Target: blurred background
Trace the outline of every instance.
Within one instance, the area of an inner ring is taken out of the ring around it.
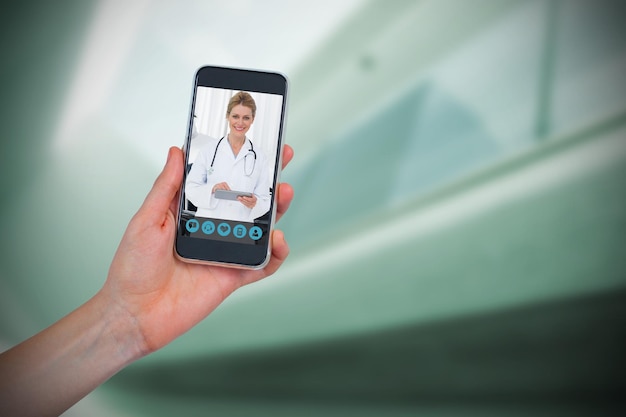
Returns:
[[[197,327],[161,351],[125,369],[65,414],[69,416],[328,416],[613,415],[626,408],[623,403],[626,300],[626,7],[624,1],[546,0],[356,0],[300,2],[282,0],[180,1],[67,0],[52,2],[3,2],[1,14],[0,209],[0,347],[5,350],[75,309],[100,288],[121,235],[163,165],[169,145],[183,145],[193,74],[203,64],[251,67],[285,72],[292,82],[285,140],[295,148],[296,158],[281,177],[294,186],[297,198],[280,224],[293,250],[283,269],[272,278],[240,290]]]

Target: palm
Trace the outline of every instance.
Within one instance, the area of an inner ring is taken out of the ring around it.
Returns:
[[[288,249],[279,230],[273,236],[272,258],[263,270],[245,270],[186,263],[176,258],[173,253],[176,199],[171,197],[164,207],[166,193],[162,195],[149,196],[137,215],[131,221],[113,261],[107,282],[103,289],[130,314],[144,338],[145,348],[148,352],[158,349],[189,329],[209,314],[229,295],[239,287],[258,280],[275,272],[287,255]],[[293,192],[289,186],[281,184],[278,191],[277,217],[281,216],[290,204]],[[285,148],[285,166],[294,154],[290,148]],[[175,185],[180,183],[180,178],[172,178]]]

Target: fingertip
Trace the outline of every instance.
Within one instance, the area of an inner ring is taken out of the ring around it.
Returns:
[[[292,146],[288,144],[285,144],[285,151],[288,155],[290,158],[294,156],[294,150]]]
[[[278,240],[282,242],[285,242],[285,238],[284,233],[283,231],[279,229],[275,229],[274,232],[274,239]]]
[[[282,262],[288,255],[290,250],[285,238],[284,231],[277,229],[273,231],[272,240],[273,238],[273,256],[277,258]]]
[[[283,169],[286,167],[293,158],[294,154],[294,152],[293,148],[289,145],[285,144],[283,148],[283,159],[282,161]]]
[[[278,192],[282,194],[282,198],[288,199],[290,201],[293,199],[294,195],[294,190],[292,186],[288,183],[282,183],[279,185],[280,191]]]
[[[182,152],[180,148],[176,147],[169,147],[168,153],[165,166],[163,170],[162,175],[167,179],[174,182],[179,182],[179,177],[182,177]]]
[[[173,146],[169,148],[169,149],[166,162],[166,165],[172,161],[173,160],[178,161],[182,161],[182,151],[179,147]]]
[[[152,188],[144,200],[143,209],[150,211],[155,210],[159,212],[169,210],[171,204],[177,193],[182,180],[183,172],[182,152],[180,148],[174,147],[170,147],[168,151],[166,162],[161,172],[155,181]]]
[[[278,191],[278,211],[282,213],[286,211],[290,205],[294,197],[294,189],[290,184],[286,183],[280,183]]]

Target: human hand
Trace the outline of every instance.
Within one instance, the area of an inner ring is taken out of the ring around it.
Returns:
[[[136,330],[136,346],[132,347],[141,356],[157,350],[188,330],[208,315],[229,295],[239,287],[254,282],[270,275],[278,269],[290,252],[281,230],[275,230],[272,235],[272,256],[266,267],[260,270],[246,270],[186,263],[175,257],[173,250],[176,228],[177,195],[183,174],[183,157],[180,149],[171,147],[166,164],[140,209],[130,222],[112,262],[106,282],[97,296],[105,300],[105,305],[126,317]],[[293,188],[284,182],[277,187],[277,220],[285,213],[293,199]],[[285,145],[283,157],[283,168],[293,158],[293,149]]]
[[[163,346],[204,318],[238,287],[258,280],[275,272],[290,252],[281,231],[272,233],[272,258],[263,270],[240,270],[183,263],[175,257],[173,248],[176,226],[177,193],[183,176],[183,160],[181,150],[173,147],[168,154],[168,162],[139,210],[130,222],[112,262],[106,282],[100,291],[85,303],[47,328],[5,352],[0,353],[0,375],[10,375],[10,378],[0,378],[0,415],[41,416],[58,416],[129,363]],[[277,203],[277,218],[286,211],[293,197],[293,189],[286,183],[278,186]],[[284,150],[285,166],[293,156],[293,150],[286,146]]]
[[[254,208],[257,202],[257,198],[255,194],[253,194],[249,197],[245,196],[238,196],[238,201],[242,203],[243,205],[249,209],[250,209]]]
[[[216,190],[231,190],[227,182],[222,182],[214,185],[212,189],[212,193],[215,193]]]

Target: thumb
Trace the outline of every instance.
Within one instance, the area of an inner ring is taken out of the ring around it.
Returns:
[[[183,172],[183,158],[182,151],[178,148],[172,146],[169,150],[166,163],[162,171],[155,181],[152,188],[145,199],[140,211],[146,211],[154,215],[164,215],[169,211],[171,204],[179,189],[182,180]]]

